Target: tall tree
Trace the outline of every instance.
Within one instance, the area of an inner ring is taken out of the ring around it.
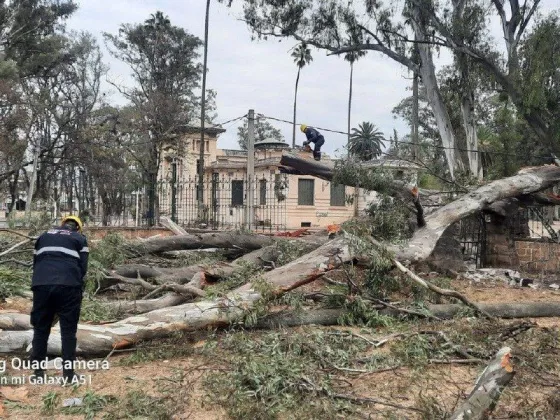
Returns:
[[[155,224],[157,204],[156,186],[162,146],[175,140],[175,133],[179,126],[193,118],[199,99],[195,94],[195,89],[198,88],[202,70],[201,64],[197,62],[199,57],[198,50],[202,44],[200,39],[181,28],[172,25],[168,17],[158,11],[142,24],[122,24],[117,35],[104,34],[107,45],[112,55],[126,63],[131,69],[135,87],[118,87],[136,109],[141,117],[140,128],[148,133],[148,161],[143,163],[148,190],[148,218],[150,226]]]
[[[291,55],[294,61],[298,68],[296,80],[295,85],[294,102],[293,109],[293,122],[292,143],[292,147],[295,148],[296,138],[296,125],[297,103],[297,98],[300,75],[302,68],[307,65],[313,60],[310,49],[306,43],[303,42],[294,47]]]
[[[347,129],[348,137],[348,143],[350,142],[351,132],[351,109],[352,103],[353,83],[353,79],[354,63],[360,58],[366,55],[366,51],[354,51],[347,53],[344,57],[345,60],[350,63],[350,73],[349,86],[348,109]]]
[[[430,43],[436,42],[428,21],[421,12],[422,5],[408,2],[400,9],[391,5],[387,6],[380,2],[364,1],[364,8],[359,7],[355,3],[338,0],[295,0],[278,5],[276,1],[268,0],[257,2],[245,0],[245,19],[251,29],[260,37],[292,37],[301,42],[329,51],[333,54],[345,54],[356,51],[375,51],[383,53],[400,64],[419,72],[423,82],[428,88],[429,101],[435,116],[443,149],[447,159],[449,175],[454,178],[456,170],[462,170],[464,165],[457,155],[455,135],[447,110],[439,89]],[[418,64],[412,58],[411,41],[415,34],[418,42],[419,58]],[[348,37],[348,33],[360,35]],[[404,18],[396,15],[400,12]],[[356,43],[356,39],[364,40]]]
[[[15,196],[21,175],[26,175],[22,168],[33,162],[26,153],[33,124],[33,116],[22,85],[23,81],[32,77],[49,75],[52,68],[58,65],[60,61],[67,61],[67,56],[59,53],[61,49],[60,35],[64,32],[64,22],[76,9],[76,4],[70,0],[14,0],[0,2],[0,45],[2,49],[0,60],[0,92],[2,104],[2,138],[12,142],[9,147],[3,147],[0,151],[0,186],[5,180],[12,196],[12,206],[15,201]]]
[[[376,126],[369,122],[362,122],[358,128],[353,128],[348,147],[349,154],[362,161],[369,161],[381,155],[384,144],[386,140],[382,132],[378,130]]]

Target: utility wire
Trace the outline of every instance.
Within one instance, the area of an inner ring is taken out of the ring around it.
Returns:
[[[519,154],[495,151],[489,151],[468,149],[457,147],[458,148],[444,146],[440,145],[430,144],[421,144],[420,147],[425,146],[442,150],[457,150],[465,152],[482,153],[492,155],[497,155],[515,157],[523,159],[527,158],[527,154]],[[262,114],[257,114],[260,118],[272,120],[289,124],[293,126],[293,121],[284,120],[279,118],[266,116]],[[319,127],[313,126],[315,128],[322,131],[345,135],[346,137],[348,133],[343,131]],[[546,160],[550,160],[552,159],[551,155],[533,155],[532,157]],[[382,154],[387,154],[387,152],[382,152]]]

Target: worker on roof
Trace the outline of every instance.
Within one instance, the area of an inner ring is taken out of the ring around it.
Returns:
[[[81,379],[73,370],[77,344],[76,336],[88,264],[89,249],[86,237],[82,234],[83,224],[78,216],[67,216],[62,219],[60,226],[51,229],[39,236],[35,243],[32,280],[33,306],[30,319],[34,329],[32,345],[32,353],[30,359],[36,381],[40,381],[45,375],[45,371],[48,340],[51,328],[59,318],[62,346],[63,372],[64,384],[75,383]]]
[[[323,136],[320,132],[313,128],[302,124],[299,129],[306,135],[307,140],[303,142],[303,146],[309,145],[309,143],[314,143],[313,156],[315,160],[320,161],[321,159],[321,154],[320,149],[325,142],[325,140]]]

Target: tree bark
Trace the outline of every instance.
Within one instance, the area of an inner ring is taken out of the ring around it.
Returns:
[[[426,39],[425,28],[423,22],[422,12],[417,4],[413,3],[412,8],[413,20],[411,20],[417,42],[420,61],[420,74],[427,93],[428,100],[435,117],[447,161],[451,179],[455,180],[455,169],[462,169],[462,162],[455,156],[456,142],[450,117],[440,92],[435,71],[431,50],[429,45],[425,43]]]
[[[476,381],[474,388],[463,405],[461,406],[451,415],[450,420],[479,420],[486,419],[495,407],[499,399],[503,389],[508,385],[515,373],[511,361],[511,349],[508,347],[502,347]]]
[[[411,240],[405,245],[391,248],[399,260],[420,261],[429,257],[443,233],[453,223],[478,211],[487,210],[492,203],[509,198],[528,194],[542,190],[560,182],[560,167],[549,165],[538,167],[531,167],[520,170],[517,175],[491,182],[467,194],[426,216],[426,226],[417,230]]]
[[[177,331],[191,331],[227,325],[242,318],[245,313],[263,296],[253,288],[252,284],[248,284],[229,293],[224,297],[193,303],[189,303],[169,308],[164,308],[141,315],[132,317],[113,323],[102,325],[91,325],[79,324],[77,333],[78,343],[77,354],[106,354],[114,349],[127,348],[142,340],[165,337]],[[273,294],[277,295],[314,281],[328,271],[352,259],[348,246],[343,238],[337,238],[323,245],[316,250],[284,266],[266,273],[263,277],[266,282],[271,285]],[[32,329],[24,331],[0,331],[0,353],[20,352],[31,344],[33,333]],[[61,350],[59,326],[52,329],[49,341],[49,354],[60,354]]]
[[[320,162],[303,158],[290,153],[284,153],[280,160],[280,164],[283,171],[290,174],[309,175],[317,177],[328,181],[332,181],[334,174],[334,165],[329,162]],[[386,182],[390,187],[389,195],[402,198],[406,200],[413,200],[416,196],[413,185],[409,185],[401,181],[387,178]],[[378,164],[367,162],[359,162],[359,168],[379,168]],[[359,180],[355,179],[348,182],[347,185],[351,187],[355,187]]]
[[[238,233],[220,232],[221,233],[194,234],[180,235],[169,237],[157,238],[131,244],[127,247],[129,251],[138,255],[151,254],[177,250],[190,250],[208,248],[225,248],[229,249],[234,248],[251,251],[273,243],[273,239],[263,235],[259,235]]]
[[[301,69],[302,68],[298,66],[298,70],[297,75],[295,86],[294,102],[293,109],[293,117],[292,138],[292,148],[295,148],[296,140],[296,125],[297,103],[297,97],[299,81]]]
[[[169,293],[165,295],[155,299],[124,300],[102,302],[103,306],[107,306],[113,309],[121,311],[128,314],[140,314],[149,312],[164,308],[176,306],[183,303],[188,300],[193,300],[187,296],[181,295],[174,293]]]
[[[344,309],[310,309],[305,311],[295,312],[288,312],[284,311],[268,315],[257,323],[257,328],[267,328],[290,327],[314,324],[327,326],[330,325],[338,325],[341,318],[346,312]],[[560,317],[560,303],[556,302],[527,302],[523,303],[510,303],[490,304],[480,303],[476,305],[494,317],[508,319],[548,317]],[[436,304],[427,306],[428,311],[434,316],[441,319],[451,319],[464,312],[466,306],[458,304]],[[393,317],[403,317],[403,311],[390,308],[378,309],[378,314]]]
[[[350,77],[349,88],[348,109],[347,131],[348,138],[347,141],[347,147],[348,145],[349,147],[351,134],[350,135],[351,125],[351,110],[352,100],[353,78],[353,74],[354,62],[352,59],[350,62]]]

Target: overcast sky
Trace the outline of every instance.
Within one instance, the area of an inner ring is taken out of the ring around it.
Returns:
[[[294,86],[297,69],[288,52],[297,42],[290,40],[251,41],[251,33],[245,24],[237,19],[242,15],[240,7],[230,9],[214,0],[211,4],[208,59],[207,87],[217,91],[218,123],[246,114],[251,107],[256,113],[292,121]],[[173,25],[180,26],[200,38],[204,39],[205,0],[78,0],[80,8],[67,24],[70,29],[87,31],[97,36],[103,48],[106,63],[110,66],[108,79],[126,84],[130,80],[128,67],[110,57],[103,45],[102,32],[117,33],[120,23],[141,23],[158,10],[168,15]],[[379,53],[370,52],[354,65],[354,84],[352,108],[352,128],[364,121],[375,123],[388,138],[395,127],[401,136],[410,131],[404,121],[394,118],[391,111],[407,94],[407,89],[411,85],[410,74],[405,68]],[[326,55],[324,51],[313,50],[313,62],[302,70],[298,95],[298,123],[337,130],[346,131],[349,78],[350,65],[341,58]],[[237,148],[237,129],[240,121],[224,125],[227,131],[219,137],[219,148]],[[324,132],[326,140],[323,150],[328,153],[343,152],[347,136]],[[292,133],[290,124],[273,122],[284,134],[286,142],[291,143]],[[542,0],[543,11],[550,11],[558,0]],[[297,130],[296,141],[300,145],[305,136]],[[113,93],[112,101],[122,103],[122,99]],[[499,37],[499,25],[494,33]],[[448,61],[445,55],[441,61]]]

